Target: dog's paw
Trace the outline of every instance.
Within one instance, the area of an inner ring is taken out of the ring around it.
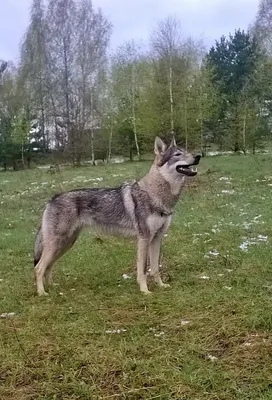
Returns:
[[[145,287],[140,288],[141,293],[145,295],[147,295],[152,294],[152,292],[148,290],[147,286],[143,286]]]
[[[38,295],[39,297],[44,296],[49,296],[49,294],[47,292],[43,291],[42,292],[38,292]]]
[[[150,295],[153,293],[151,291],[147,290],[145,291],[143,291],[141,292],[145,295]]]
[[[171,285],[166,283],[162,283],[160,286],[160,287],[165,288],[170,288],[171,286]]]

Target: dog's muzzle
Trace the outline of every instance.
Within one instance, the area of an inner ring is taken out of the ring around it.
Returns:
[[[183,174],[187,176],[195,176],[197,173],[197,168],[194,166],[198,165],[201,157],[201,155],[197,155],[195,156],[194,157],[194,161],[192,164],[184,165],[178,165],[176,168],[177,172]]]

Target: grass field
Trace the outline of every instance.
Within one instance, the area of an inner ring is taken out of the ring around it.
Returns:
[[[176,208],[171,228],[164,242],[161,262],[164,279],[172,285],[168,291],[151,286],[153,293],[150,297],[139,293],[135,275],[136,254],[133,240],[106,237],[101,243],[88,233],[83,234],[72,250],[57,263],[54,272],[54,284],[48,298],[37,298],[33,282],[32,251],[34,235],[45,200],[61,189],[91,186],[109,186],[143,175],[150,165],[146,162],[100,167],[87,167],[79,169],[64,169],[61,174],[51,175],[44,169],[0,174],[0,332],[0,399],[14,400],[55,399],[154,399],[265,400],[272,399],[272,264],[272,232],[271,223],[272,157],[268,155],[256,156],[227,156],[206,158],[201,163],[198,176],[191,181]],[[1,313],[16,313],[9,316]],[[130,277],[124,280],[123,274]]]

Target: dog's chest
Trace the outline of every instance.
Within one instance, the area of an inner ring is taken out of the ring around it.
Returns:
[[[161,216],[157,214],[153,214],[147,217],[147,225],[149,229],[151,234],[154,235],[159,231],[162,230],[164,231],[164,227],[166,231],[170,223],[171,217],[167,216]]]

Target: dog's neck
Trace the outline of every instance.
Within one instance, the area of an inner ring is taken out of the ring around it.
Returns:
[[[172,195],[175,196],[179,196],[183,187],[185,183],[185,177],[183,174],[182,176],[178,174],[172,175],[171,174],[167,168],[166,163],[165,165],[159,168],[155,166],[156,167],[158,172],[163,178],[170,186]]]
[[[149,193],[154,203],[168,211],[171,211],[178,199],[180,195],[182,188],[184,185],[185,177],[175,176],[177,177],[171,177],[171,175],[166,173],[166,169],[162,167],[158,167],[155,162],[149,171],[138,183],[141,189]]]

